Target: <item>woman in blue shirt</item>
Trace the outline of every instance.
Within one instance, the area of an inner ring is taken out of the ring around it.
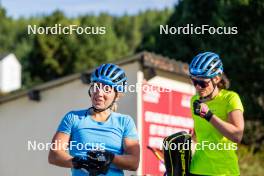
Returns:
[[[116,102],[125,90],[125,87],[127,83],[127,78],[123,69],[113,64],[103,64],[94,70],[91,76],[91,86],[89,90],[89,94],[92,102],[92,107],[87,110],[72,111],[66,114],[62,120],[55,135],[54,136],[52,142],[63,144],[57,146],[67,146],[69,150],[69,154],[65,148],[67,147],[58,147],[55,149],[52,148],[49,153],[49,163],[59,166],[68,168],[72,168],[72,176],[86,176],[88,172],[90,175],[124,175],[123,170],[130,170],[134,171],[138,168],[140,152],[137,131],[133,119],[128,115],[113,112],[116,110]]]

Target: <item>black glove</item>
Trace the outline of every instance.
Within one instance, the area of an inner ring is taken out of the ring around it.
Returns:
[[[201,107],[200,103],[202,103],[198,100],[195,100],[193,103],[193,107],[194,113],[195,115],[199,115],[200,117],[200,113],[201,109],[200,111]]]
[[[99,174],[106,174],[108,172],[110,165],[111,164],[113,160],[115,155],[112,153],[108,151],[104,150],[94,150],[87,152],[87,160],[89,161],[90,165],[90,166],[94,169],[89,171],[92,172]]]
[[[82,157],[76,156],[72,159],[72,164],[75,169],[84,169],[89,172],[90,168],[89,164],[87,159]]]
[[[213,114],[209,109],[207,105],[205,104],[200,104],[202,103],[198,100],[195,100],[193,103],[193,107],[194,113],[195,115],[199,115],[199,116],[204,118],[208,121],[210,121],[211,117],[212,119]]]

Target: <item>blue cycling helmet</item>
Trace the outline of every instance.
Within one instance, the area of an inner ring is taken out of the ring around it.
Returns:
[[[125,73],[123,69],[114,64],[110,64],[104,64],[96,68],[93,72],[91,76],[91,82],[99,82],[109,86],[113,87],[115,91],[119,92],[123,92],[125,91],[125,87],[127,84],[127,78]]]
[[[204,78],[212,78],[218,75],[223,73],[223,65],[221,60],[219,57],[219,55],[212,52],[203,52],[205,53],[201,53],[194,57],[189,67],[189,71],[191,76],[199,77]]]

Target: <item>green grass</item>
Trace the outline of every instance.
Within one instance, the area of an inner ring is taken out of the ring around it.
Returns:
[[[254,148],[255,147],[252,147],[240,145],[238,151],[239,163],[241,176],[263,176],[264,172],[264,150],[260,151],[256,153],[253,152]]]

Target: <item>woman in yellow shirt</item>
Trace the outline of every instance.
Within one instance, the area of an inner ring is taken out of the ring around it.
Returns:
[[[212,52],[203,52],[194,57],[189,67],[190,76],[198,95],[193,96],[191,102],[192,114],[194,121],[194,128],[196,139],[196,149],[191,162],[190,171],[191,175],[197,175],[230,176],[235,176],[240,175],[239,170],[238,161],[236,153],[237,145],[242,139],[244,127],[243,106],[237,93],[227,90],[226,82],[223,76],[223,65],[221,60],[218,55]]]

